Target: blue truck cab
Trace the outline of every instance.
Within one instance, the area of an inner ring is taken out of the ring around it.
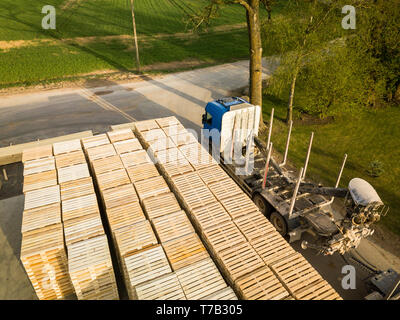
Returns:
[[[203,129],[207,129],[210,130],[215,129],[221,132],[222,116],[227,112],[246,106],[249,102],[241,98],[237,97],[227,97],[210,102],[206,105],[205,112],[202,118]]]

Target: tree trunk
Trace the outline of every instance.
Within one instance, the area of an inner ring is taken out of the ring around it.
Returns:
[[[294,73],[292,81],[290,90],[288,106],[287,110],[286,123],[288,124],[292,121],[293,117],[293,105],[295,90],[296,82],[299,70],[299,67],[296,67],[295,73]]]
[[[249,83],[250,87],[250,100],[253,105],[258,105],[262,108],[262,48],[260,27],[259,10],[259,0],[248,0],[248,3],[253,10],[249,12],[247,9],[247,22],[249,38],[250,62],[250,79]],[[262,131],[265,127],[262,116],[262,112],[261,111],[260,122],[260,128]]]

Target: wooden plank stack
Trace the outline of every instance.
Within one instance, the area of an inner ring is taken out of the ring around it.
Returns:
[[[295,256],[299,261],[299,266],[309,266],[309,271],[300,269],[300,276],[303,272],[305,278],[311,277],[312,281],[305,281],[291,282],[290,273],[285,267],[290,268],[288,256],[294,257],[295,252],[291,247],[279,234],[262,214],[251,200],[215,162],[205,149],[198,142],[186,143],[179,142],[191,139],[183,137],[185,133],[177,121],[174,122],[175,135],[171,135],[172,127],[164,131],[173,141],[193,169],[188,172],[180,172],[176,170],[167,170],[166,164],[172,163],[165,160],[165,152],[153,152],[153,156],[158,162],[157,166],[169,183],[182,206],[191,219],[203,241],[206,245],[214,260],[222,271],[228,283],[232,285],[241,298],[248,299],[300,299],[306,297],[318,298],[335,297],[329,294],[334,291],[308,263],[301,255]],[[136,131],[139,139],[145,147],[150,145],[146,139],[144,125],[138,125]],[[152,130],[158,129],[152,122]],[[156,119],[156,124],[164,122]],[[180,155],[174,159],[180,159]],[[160,155],[161,161],[157,160]]]
[[[56,163],[59,179],[62,202],[62,216],[64,229],[65,241],[67,247],[69,272],[77,297],[84,300],[105,299],[113,300],[118,299],[118,295],[116,283],[106,236],[105,235],[93,183],[85,157],[79,140],[74,140],[54,144],[53,149],[56,156]],[[93,143],[93,148],[98,147],[96,138],[90,137],[86,143]]]
[[[40,147],[24,150],[22,157],[24,166],[24,183],[25,201],[21,231],[22,235],[21,252],[20,257],[25,269],[39,299],[63,299],[75,293],[68,272],[67,256],[64,241],[64,236],[61,216],[60,195],[60,186],[58,185],[52,146],[48,145]],[[50,174],[50,179],[43,178],[45,174]]]

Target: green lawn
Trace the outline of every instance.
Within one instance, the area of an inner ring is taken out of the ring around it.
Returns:
[[[345,187],[352,178],[359,177],[369,181],[376,189],[384,203],[390,206],[390,210],[387,216],[381,222],[393,232],[400,234],[400,168],[399,164],[400,154],[400,110],[395,107],[375,111],[365,111],[357,117],[345,117],[323,125],[294,125],[289,153],[289,160],[298,168],[303,167],[311,131],[315,132],[313,147],[307,172],[307,176],[332,187],[336,180],[344,154],[348,153],[348,158],[341,182],[341,186]],[[287,133],[287,127],[283,121],[286,115],[286,102],[270,96],[265,96],[263,104],[264,120],[269,119],[271,108],[275,107],[275,118],[272,139],[275,149],[283,154],[285,146]],[[383,163],[385,172],[379,178],[373,178],[365,174],[370,162],[378,159]]]
[[[128,44],[118,41],[98,42],[82,45],[67,45],[28,47],[10,51],[0,54],[0,87],[35,84],[39,82],[63,80],[67,76],[72,76],[90,72],[96,70],[128,70],[134,68],[134,57],[132,51],[128,50]],[[238,30],[233,32],[203,34],[193,39],[184,39],[173,37],[158,39],[143,43],[139,42],[141,57],[141,64],[145,66],[160,62],[182,61],[189,58],[197,59],[206,63],[221,63],[235,59],[245,59],[248,54],[248,48],[245,44],[233,46],[228,50],[224,50],[234,41],[240,43],[247,43],[247,30]]]
[[[0,40],[23,40],[39,38],[47,38],[52,36],[54,32],[41,29],[41,21],[44,16],[41,12],[43,5],[52,5],[56,8],[57,18],[57,27],[56,32],[59,37],[63,38],[128,34],[132,34],[132,24],[129,0],[37,0],[33,1],[25,0],[2,0],[0,4]],[[137,30],[139,34],[151,35],[158,33],[170,33],[185,32],[185,18],[186,14],[193,12],[202,7],[207,2],[203,0],[140,0],[135,2],[135,10],[137,22]],[[242,23],[246,21],[244,11],[240,5],[232,5],[222,9],[220,17],[212,22],[212,26]],[[67,1],[76,2],[65,10],[61,9]]]
[[[90,42],[60,42],[66,39],[94,36],[98,37],[128,35],[132,35],[132,24],[129,0],[93,0],[71,1],[72,5],[66,9],[62,10],[63,5],[70,0],[2,0],[0,4],[0,41],[47,39],[54,39],[53,44],[41,43],[31,46],[25,46],[0,50],[0,87],[7,87],[57,81],[104,69],[124,71],[135,69],[132,42],[120,39],[109,41],[100,38]],[[245,28],[225,31],[213,31],[183,38],[172,34],[188,32],[185,22],[186,15],[199,9],[207,2],[203,0],[141,0],[136,2],[135,6],[141,61],[144,66],[156,63],[196,59],[204,63],[221,63],[246,58],[248,54],[248,42]],[[245,23],[244,9],[238,5],[232,5],[223,8],[218,19],[213,20],[212,27]],[[41,25],[42,15],[41,8],[49,4],[57,8],[57,30],[42,30]],[[169,34],[172,36],[159,38],[154,35]]]

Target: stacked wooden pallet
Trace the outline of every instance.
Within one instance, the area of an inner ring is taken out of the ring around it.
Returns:
[[[204,148],[198,143],[180,144],[178,138],[171,137],[174,142],[193,168],[195,172],[170,174],[165,167],[166,161],[160,161],[158,165],[161,171],[170,183],[176,195],[194,223],[207,247],[228,281],[242,298],[251,299],[289,299],[293,297],[297,299],[308,297],[319,298],[334,297],[329,294],[333,289],[323,281],[320,275],[310,266],[310,271],[299,269],[306,277],[310,276],[312,280],[294,282],[293,286],[289,274],[284,267],[288,265],[288,261],[284,260],[287,255],[292,257],[295,252],[265,218],[247,195],[242,192],[232,180],[216,163]],[[299,267],[307,264],[306,260],[299,254]],[[145,136],[141,134],[141,130],[137,128],[141,140],[145,140]],[[181,130],[178,123],[174,123],[175,130]],[[171,129],[165,131],[168,136]]]
[[[112,264],[107,239],[105,235],[101,235],[96,237],[74,243],[68,247],[68,261],[69,271],[78,299],[93,300],[114,300],[118,299],[118,293]]]
[[[152,280],[160,276],[168,274],[172,272],[170,266],[163,249],[160,245],[158,245],[146,250],[141,251],[123,258],[124,260],[124,272],[127,276],[126,280],[130,283],[127,287],[129,295],[131,299],[139,299],[136,289],[138,285],[150,280]]]
[[[212,261],[205,247],[197,235],[190,221],[184,211],[182,211],[174,195],[170,192],[166,192],[157,196],[146,198],[142,201],[144,209],[153,226],[155,231],[166,254],[173,271],[177,274],[177,278],[183,289],[184,294],[189,299],[197,299],[206,298],[211,299],[215,296],[236,299],[235,295],[226,291],[227,285]],[[202,183],[201,179],[196,175],[189,174],[194,170],[192,166],[179,149],[175,147],[153,149],[153,141],[148,140],[150,135],[145,132],[160,132],[152,123],[152,130],[140,123],[136,128],[137,136],[143,145],[148,147],[161,170],[165,172],[169,180],[175,178],[187,201],[195,207],[215,200],[211,192],[205,188],[198,188]],[[174,130],[182,130],[172,118],[165,122],[158,118],[156,123],[163,125],[171,121],[173,125],[161,128],[168,135]],[[163,177],[158,177],[156,182],[163,187],[165,183]],[[199,280],[204,276],[203,272],[207,274],[206,283]],[[135,184],[140,195],[139,187]],[[163,137],[161,141],[167,141]],[[149,182],[155,178],[149,178]],[[184,164],[182,168],[180,161]],[[211,277],[216,282],[211,281]]]
[[[206,258],[177,270],[176,273],[186,297],[190,300],[196,300],[203,299],[208,296],[217,292],[228,287],[214,263],[210,258]]]
[[[86,300],[101,299],[119,299],[107,241],[104,231],[93,183],[80,141],[79,140],[54,144],[53,149],[56,154],[56,164],[59,178],[62,203],[62,215],[64,227],[65,240],[68,252],[69,273],[78,298]],[[91,154],[91,159],[97,158],[97,148],[101,147],[104,142],[104,135],[100,140],[97,136],[84,139],[84,145],[89,147],[84,151],[96,149],[96,153]]]
[[[160,276],[154,279],[149,280],[141,283],[136,286],[136,295],[139,300],[186,300],[186,297],[176,274],[171,272]]]
[[[98,139],[92,138],[85,142],[90,144],[85,150],[89,158],[92,170],[96,178],[97,185],[105,210],[119,264],[130,298],[137,299],[136,286],[143,282],[150,281],[160,276],[159,270],[155,267],[154,272],[149,273],[142,279],[138,273],[148,261],[140,259],[146,257],[154,258],[154,249],[158,242],[150,223],[145,217],[139,200],[158,194],[152,189],[159,185],[158,181],[147,181],[150,179],[159,177],[158,171],[130,129],[124,129],[109,132]],[[140,298],[152,298],[143,286]],[[160,192],[169,191],[165,183]]]
[[[209,254],[199,238],[196,233],[189,233],[182,236],[162,243],[166,254],[173,270],[175,271],[192,264],[205,259],[209,258]]]
[[[67,261],[67,257],[64,245],[63,232],[62,224],[58,223],[43,229],[36,229],[23,233],[22,237],[21,252],[21,260],[38,297],[42,300],[57,299],[62,299],[67,297],[74,292],[68,272]]]
[[[181,209],[179,204],[175,196],[172,192],[168,192],[160,195],[156,197],[152,197],[145,199],[142,201],[144,209],[146,213],[149,220],[169,214],[180,211]]]
[[[55,162],[53,154],[50,146],[44,146],[35,148],[24,150],[23,155],[23,163],[24,167],[23,176],[24,176],[23,191],[24,193],[35,190],[56,185],[57,185],[57,176],[55,168]]]
[[[297,299],[338,300],[342,298],[337,293],[326,281],[322,279],[318,272],[298,253],[295,253],[270,264],[273,271],[293,296]]]
[[[195,143],[180,146],[179,149],[184,155],[192,166],[197,170],[211,166],[217,164],[217,163],[214,159],[202,145],[197,142]]]
[[[94,190],[88,167],[83,153],[81,144],[79,140],[73,140],[64,142],[56,143],[52,146],[56,157],[56,163],[61,194],[63,198],[62,203],[62,215],[64,226],[65,241],[68,249],[73,243],[99,236],[104,234],[104,230],[102,224],[96,196]]]
[[[235,284],[238,291],[242,299],[251,300],[281,300],[289,297],[289,294],[280,281],[276,277],[270,269],[266,266],[263,266],[257,269],[238,278]]]
[[[22,224],[21,260],[39,299],[64,299],[74,292],[68,272],[67,261],[61,215],[60,196],[60,188],[58,184],[52,145],[25,150],[22,157],[24,165],[24,184],[25,200]]]

